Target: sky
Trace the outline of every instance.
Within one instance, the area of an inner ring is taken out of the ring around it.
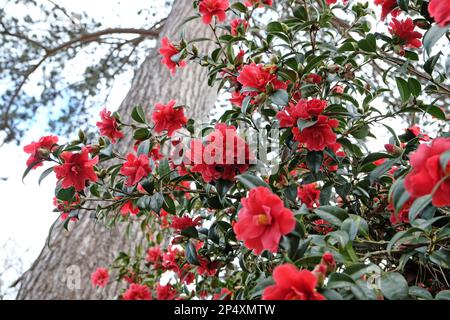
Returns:
[[[27,156],[22,150],[24,145],[42,136],[51,133],[43,131],[46,115],[44,111],[37,115],[37,121],[32,124],[21,145],[10,144],[0,148],[0,199],[1,206],[0,215],[0,249],[3,243],[8,243],[9,250],[0,250],[0,273],[6,255],[13,259],[21,258],[24,270],[33,262],[44,245],[50,226],[59,217],[57,213],[52,212],[53,206],[52,202],[56,180],[53,174],[46,178],[39,187],[38,180],[41,170],[32,171],[23,183],[22,178]],[[146,17],[137,17],[137,11],[157,1],[164,5],[165,0],[137,0],[129,1],[95,0],[52,0],[73,12],[85,11],[91,16],[97,19],[107,26],[135,26]],[[113,110],[117,108],[127,92],[133,72],[128,72],[118,80],[107,103],[107,107]],[[387,141],[387,134],[376,140],[371,140],[370,145],[372,150],[380,150]],[[81,56],[69,68],[79,66],[89,57]],[[17,272],[10,272],[6,278],[9,281],[14,281],[18,276]],[[11,291],[7,297],[12,299],[15,292]],[[96,120],[96,114],[91,118]],[[0,0],[0,7],[4,1]]]

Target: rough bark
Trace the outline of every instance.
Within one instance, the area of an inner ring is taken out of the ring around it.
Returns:
[[[89,212],[82,212],[80,221],[71,225],[71,229],[68,233],[61,227],[55,227],[51,235],[50,247],[45,246],[40,255],[33,265],[21,278],[18,299],[83,299],[114,298],[119,289],[117,284],[111,284],[107,290],[100,291],[93,288],[90,282],[90,274],[96,267],[109,265],[119,251],[127,251],[136,244],[143,240],[143,234],[136,227],[131,234],[132,239],[125,239],[124,227],[118,226],[113,229],[108,229],[100,224],[95,224],[89,217]],[[184,69],[178,70],[176,76],[172,77],[167,69],[160,63],[161,57],[154,49],[136,72],[130,89],[119,110],[124,119],[129,116],[134,105],[149,106],[148,113],[156,102],[165,103],[174,98],[178,103],[189,105],[188,115],[196,119],[205,118],[216,99],[215,89],[208,87],[206,83],[206,70],[193,63],[188,64]],[[183,20],[193,14],[192,5],[192,0],[176,0],[171,12],[161,32],[160,37],[168,36],[169,38],[178,40],[183,28],[187,39],[209,36],[210,30],[197,20],[188,23],[181,28],[178,27]],[[130,149],[130,137],[118,143],[118,147],[124,154]],[[212,42],[203,42],[198,44],[199,49],[204,52],[208,50]]]

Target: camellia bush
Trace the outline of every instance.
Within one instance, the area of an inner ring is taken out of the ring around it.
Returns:
[[[92,273],[92,284],[102,288],[114,281],[122,282],[122,288],[117,294],[118,299],[277,299],[312,300],[341,299],[450,299],[450,135],[445,113],[450,94],[441,52],[431,56],[438,40],[447,41],[450,21],[450,2],[446,0],[377,0],[373,3],[310,0],[286,1],[289,5],[281,20],[269,21],[275,5],[271,0],[251,0],[231,3],[227,0],[193,0],[193,14],[189,22],[209,24],[214,34],[211,39],[162,39],[159,51],[165,64],[176,78],[176,70],[197,63],[208,70],[208,83],[217,89],[230,103],[211,123],[201,123],[184,115],[188,107],[181,101],[162,101],[154,106],[134,106],[130,121],[121,121],[125,117],[103,109],[97,124],[101,137],[89,143],[81,131],[77,141],[60,145],[56,136],[46,136],[24,148],[30,155],[25,173],[48,164],[40,179],[54,173],[58,179],[54,202],[65,228],[76,228],[80,215],[85,214],[111,228],[125,223],[125,230],[145,233],[145,243],[137,244],[132,252],[119,252],[110,266],[101,266]],[[134,136],[128,151],[123,155],[115,144],[126,135]],[[214,41],[216,50],[202,54],[195,45],[199,41]],[[386,24],[385,32],[374,32],[370,20],[374,18]],[[374,139],[385,139],[382,151],[370,147]],[[381,16],[377,16],[372,9],[381,6]]]

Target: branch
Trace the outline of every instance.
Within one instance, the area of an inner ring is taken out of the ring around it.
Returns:
[[[58,52],[66,50],[76,44],[84,44],[100,40],[100,38],[106,35],[119,34],[137,34],[142,36],[140,37],[156,37],[159,35],[160,29],[148,29],[126,28],[110,28],[91,33],[86,33],[81,35],[50,49],[35,41],[19,34],[10,34],[4,24],[0,22],[5,30],[3,33],[8,32],[8,35],[22,39],[32,43],[45,50],[46,54],[41,59],[38,63],[32,66],[26,71],[24,76],[6,105],[3,118],[3,121],[5,128],[9,128],[8,121],[9,123],[9,113],[12,106],[26,82],[33,73],[49,58],[57,54]]]

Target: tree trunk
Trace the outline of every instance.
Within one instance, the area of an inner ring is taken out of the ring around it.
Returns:
[[[131,235],[132,239],[125,239],[124,226],[117,226],[112,229],[108,229],[102,225],[94,223],[89,217],[89,212],[81,212],[80,221],[71,224],[71,230],[67,232],[57,224],[50,237],[50,248],[46,245],[34,264],[20,279],[20,288],[16,299],[111,299],[117,295],[120,285],[114,282],[104,290],[94,289],[90,281],[90,275],[98,267],[106,266],[110,264],[119,251],[129,251],[136,244],[143,240],[143,236],[137,225]],[[130,116],[132,108],[137,104],[147,107],[148,113],[156,102],[167,103],[170,99],[174,99],[180,104],[185,104],[190,107],[187,111],[189,116],[195,119],[204,119],[208,114],[216,99],[216,90],[207,86],[207,74],[205,69],[200,67],[196,64],[190,63],[183,69],[178,69],[176,75],[172,77],[166,67],[160,63],[161,58],[156,48],[146,59],[135,73],[131,88],[118,110],[125,121]],[[210,30],[197,19],[179,28],[180,23],[194,14],[192,7],[192,0],[176,0],[161,33],[160,38],[165,36],[177,41],[183,28],[187,39],[210,36]],[[118,147],[122,154],[126,154],[131,148],[131,138],[129,133],[126,138],[119,142]],[[201,52],[207,52],[212,42],[205,41],[197,44]]]

